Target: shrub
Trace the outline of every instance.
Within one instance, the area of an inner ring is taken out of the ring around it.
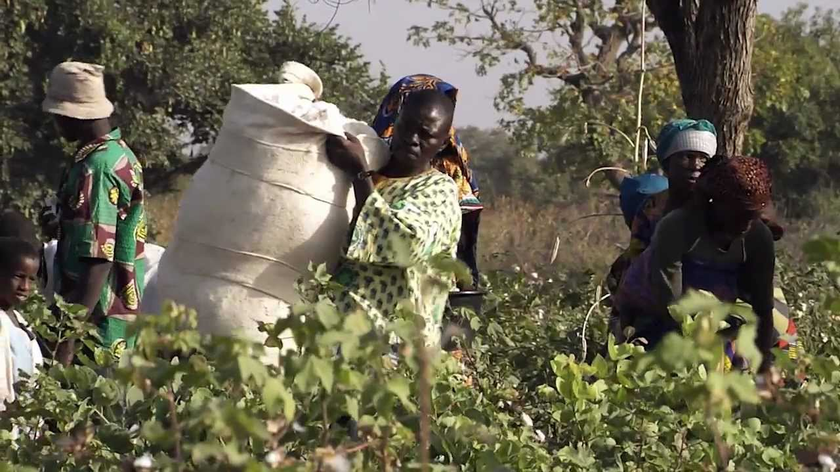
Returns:
[[[493,293],[482,314],[463,312],[475,333],[474,343],[452,354],[433,354],[421,348],[418,318],[406,310],[388,328],[401,338],[397,363],[390,354],[389,336],[375,329],[364,313],[338,313],[331,301],[332,283],[322,267],[300,289],[304,300],[289,318],[265,327],[268,347],[281,347],[278,333],[290,329],[298,349],[278,355],[276,363],[264,363],[265,347],[231,338],[198,334],[195,312],[169,304],[161,316],[142,317],[137,323],[138,347],[117,361],[110,352],[96,348],[75,367],[48,366],[18,386],[19,397],[0,417],[0,456],[8,470],[148,470],[309,470],[511,470],[534,471],[616,470],[792,470],[832,459],[840,429],[840,360],[834,344],[816,345],[823,334],[835,335],[835,326],[817,325],[832,316],[817,293],[837,274],[840,243],[825,240],[808,247],[813,259],[830,262],[822,268],[788,269],[784,276],[800,285],[784,285],[802,293],[790,293],[808,353],[793,361],[776,361],[787,383],[775,389],[759,389],[749,373],[723,373],[717,369],[723,352],[716,331],[726,314],[737,309],[695,292],[673,311],[682,324],[683,336],[672,335],[653,354],[631,345],[617,345],[606,335],[605,310],[594,301],[603,298],[592,275],[492,273],[489,282]],[[78,337],[90,342],[91,329],[71,306],[59,318],[35,301],[25,309],[36,330],[51,339]],[[739,336],[739,349],[755,363],[754,324],[748,323]]]

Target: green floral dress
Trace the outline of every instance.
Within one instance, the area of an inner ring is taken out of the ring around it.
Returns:
[[[346,313],[360,309],[367,312],[378,327],[383,328],[395,315],[400,304],[424,316],[427,345],[439,343],[442,317],[454,280],[444,279],[430,271],[429,262],[437,256],[455,257],[460,234],[461,214],[458,202],[458,189],[453,180],[441,172],[433,170],[414,177],[397,179],[383,179],[376,184],[375,190],[366,201],[351,230],[350,240],[334,280],[345,287],[336,300],[339,309]]]

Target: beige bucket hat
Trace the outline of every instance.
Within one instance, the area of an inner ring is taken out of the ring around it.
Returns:
[[[42,105],[43,112],[84,120],[100,119],[110,117],[114,110],[114,106],[108,99],[106,95],[103,75],[104,67],[99,65],[76,62],[64,62],[55,67],[50,75],[46,97]]]

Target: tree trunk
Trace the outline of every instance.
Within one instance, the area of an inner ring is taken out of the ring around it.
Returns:
[[[686,111],[689,117],[698,119],[703,118],[712,121],[718,129],[719,154],[734,155],[740,153],[753,110],[753,93],[751,79],[751,64],[754,40],[754,30],[757,8],[757,0],[645,0],[668,41],[673,55]]]

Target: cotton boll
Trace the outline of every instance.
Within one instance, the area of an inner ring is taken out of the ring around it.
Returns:
[[[149,470],[153,468],[153,461],[150,455],[144,454],[143,456],[136,458],[133,462],[133,467],[138,470]]]
[[[522,419],[524,424],[529,427],[533,427],[533,421],[531,417],[525,413],[522,413]]]
[[[824,472],[833,472],[837,469],[837,465],[833,458],[826,454],[819,454],[818,460]]]
[[[351,468],[350,462],[344,454],[336,454],[324,460],[324,464],[330,472],[350,472]]]
[[[282,463],[285,458],[285,454],[283,453],[282,449],[278,449],[270,452],[266,455],[264,460],[269,466],[273,468],[278,467]]]

